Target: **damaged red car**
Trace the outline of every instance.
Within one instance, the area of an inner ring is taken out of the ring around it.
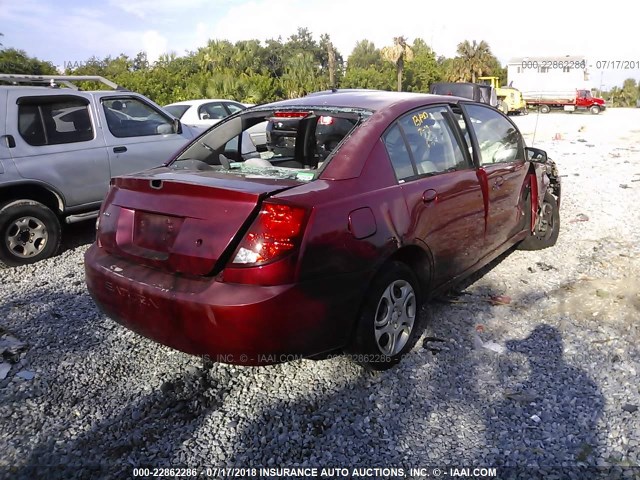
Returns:
[[[86,279],[91,296],[108,316],[142,335],[179,350],[223,362],[250,365],[277,363],[301,357],[318,359],[337,352],[348,352],[355,361],[373,369],[387,369],[413,346],[419,331],[419,306],[511,248],[540,249],[554,245],[559,233],[560,178],[544,151],[527,147],[517,127],[509,118],[489,106],[449,96],[373,91],[337,90],[256,107],[227,118],[200,136],[162,167],[113,179],[99,216],[97,239],[85,255]],[[286,122],[289,140],[279,148],[266,151],[243,151],[242,132],[256,125],[280,122]],[[328,144],[318,133],[335,122],[340,124]]]

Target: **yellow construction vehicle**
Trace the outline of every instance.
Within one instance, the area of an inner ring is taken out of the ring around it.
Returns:
[[[527,105],[523,98],[521,93],[518,89],[511,87],[499,85],[499,77],[495,76],[485,76],[481,77],[478,77],[478,83],[492,86],[495,89],[498,100],[498,104],[497,108],[506,114],[512,113],[525,114],[527,113]]]

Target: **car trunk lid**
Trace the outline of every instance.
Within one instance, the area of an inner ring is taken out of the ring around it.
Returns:
[[[169,168],[162,168],[141,174],[116,178],[105,203],[105,208],[101,214],[98,242],[111,254],[166,271],[194,275],[214,274],[222,268],[244,232],[257,213],[263,199],[274,194],[301,184],[302,182],[289,179],[259,178],[243,178],[220,172],[176,172]]]

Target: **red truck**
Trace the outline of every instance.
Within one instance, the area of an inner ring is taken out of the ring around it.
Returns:
[[[523,92],[523,97],[529,108],[537,108],[540,113],[548,113],[553,109],[561,109],[571,112],[578,110],[588,110],[593,114],[598,114],[606,108],[605,100],[593,96],[589,90],[582,89],[567,91],[535,91]]]

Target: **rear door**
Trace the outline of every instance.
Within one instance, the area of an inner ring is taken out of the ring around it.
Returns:
[[[105,126],[104,131],[112,177],[140,171],[164,164],[190,139],[186,127],[183,134],[175,132],[172,118],[155,105],[142,97],[131,95],[110,95],[100,98],[100,115]]]
[[[486,242],[487,251],[491,251],[503,244],[521,229],[524,216],[522,206],[523,188],[527,171],[525,161],[524,141],[514,124],[505,116],[493,108],[475,104],[462,104],[471,123],[471,128],[477,147],[480,177],[486,179],[488,199],[488,216]]]
[[[415,239],[425,243],[431,251],[434,262],[434,278],[437,285],[444,283],[472,266],[481,258],[483,251],[484,219],[484,205],[480,183],[466,147],[453,120],[452,114],[447,105],[417,109],[401,117],[389,128],[383,139],[409,209],[412,223],[411,230]]]
[[[9,90],[7,101],[7,129],[6,134],[11,136],[15,143],[15,147],[9,149],[17,170],[22,177],[28,180],[35,180],[51,186],[64,197],[66,206],[78,206],[102,201],[106,193],[110,176],[108,160],[104,140],[96,123],[94,108],[89,95],[78,92],[69,93],[43,90],[41,95],[25,94],[25,89],[16,89],[15,91]]]

